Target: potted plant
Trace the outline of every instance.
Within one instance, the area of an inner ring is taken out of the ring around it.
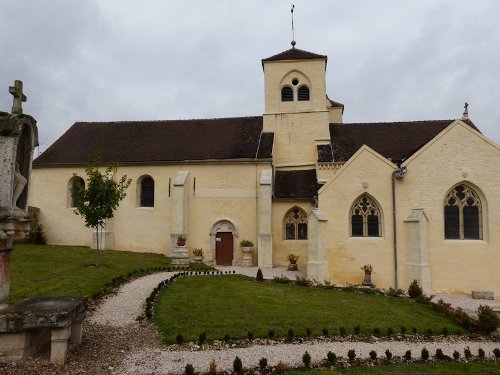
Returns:
[[[371,264],[367,264],[359,268],[362,269],[365,273],[365,278],[362,284],[364,286],[374,287],[374,285],[371,280],[371,276],[373,269],[372,265]]]
[[[194,261],[201,263],[203,261],[204,257],[204,252],[202,248],[195,248],[193,251],[194,258],[193,256]]]
[[[362,269],[365,273],[365,275],[371,275],[371,274],[373,270],[373,268],[371,264],[367,264],[362,267],[359,268]]]
[[[290,254],[288,254],[287,259],[290,263],[291,264],[296,264],[298,259],[301,257],[298,255],[296,255],[292,253]]]
[[[185,246],[187,239],[188,238],[184,237],[182,235],[177,238],[177,246]]]
[[[241,266],[245,267],[249,267],[253,266],[253,261],[252,254],[254,251],[254,245],[252,241],[247,240],[243,239],[240,243],[241,250],[243,254],[243,258]]]

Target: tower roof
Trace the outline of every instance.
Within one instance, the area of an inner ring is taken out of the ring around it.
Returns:
[[[323,58],[327,59],[327,55],[322,55],[306,51],[295,48],[292,48],[285,51],[267,58],[262,59],[262,63],[269,61],[288,60],[293,60],[314,59]]]

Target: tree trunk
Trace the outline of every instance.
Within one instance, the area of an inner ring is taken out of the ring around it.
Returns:
[[[96,267],[98,268],[100,266],[99,257],[99,226],[96,226]]]

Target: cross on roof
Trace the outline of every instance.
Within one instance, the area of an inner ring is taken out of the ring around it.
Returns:
[[[9,86],[9,91],[14,97],[13,101],[12,114],[22,114],[22,102],[26,102],[27,101],[27,97],[23,94],[22,90],[23,86],[23,82],[19,80],[15,80],[15,85],[10,87]]]
[[[468,119],[468,108],[469,104],[466,102],[464,106],[464,111],[462,119]]]

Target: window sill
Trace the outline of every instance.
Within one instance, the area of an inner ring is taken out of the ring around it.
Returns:
[[[367,237],[349,237],[349,241],[383,241],[385,240],[384,237],[371,237],[365,236]]]
[[[136,207],[136,209],[147,210],[152,210],[155,208],[153,207]]]
[[[290,239],[286,240],[288,239],[284,239],[283,238],[282,243],[295,243],[301,241],[308,241],[308,239],[302,239],[292,240]]]
[[[482,239],[483,240],[475,239],[444,239],[443,244],[451,244],[455,245],[460,244],[482,244],[487,245],[489,244],[486,240]]]
[[[75,207],[67,207],[68,210],[76,211],[78,209]]]

